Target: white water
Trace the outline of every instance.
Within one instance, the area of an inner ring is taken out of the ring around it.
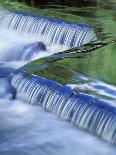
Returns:
[[[16,100],[15,101],[11,101],[7,99],[3,99],[1,100],[0,101],[0,119],[1,117],[0,126],[0,155],[33,155],[37,154],[42,155],[91,155],[107,155],[112,154],[110,155],[115,155],[115,147],[111,146],[109,145],[111,144],[106,144],[93,136],[92,136],[77,129],[75,127],[68,123],[59,121],[55,116],[42,110],[42,109],[38,107],[25,104],[20,101]]]
[[[29,44],[38,42],[37,38],[32,38],[34,37],[29,38],[28,36],[16,34],[15,32],[8,30],[4,29],[0,29],[0,61],[3,61],[3,57],[7,56],[11,57],[11,59],[12,63],[14,60],[14,62],[18,59],[13,58],[14,54],[17,54],[18,55],[19,50],[19,46],[20,48],[24,46],[25,45],[29,45]],[[67,49],[67,47],[59,45],[55,45],[49,46],[51,45],[46,45],[46,51],[42,52],[44,51],[39,51],[38,53],[34,53],[32,50],[32,57],[27,61],[32,60],[42,57],[50,55],[54,53],[56,53],[60,51],[63,51]],[[23,50],[22,53],[20,52],[20,55],[22,55],[22,60],[21,58],[18,60],[22,61],[25,61],[25,53]]]
[[[12,96],[11,87],[7,79],[2,77],[0,80],[0,155],[110,155],[115,155],[115,147],[109,144],[104,142],[97,138],[91,135],[79,130],[72,125],[68,123],[61,121],[51,114],[44,111],[38,107],[29,105],[22,102],[18,100],[11,100]],[[17,34],[9,30],[0,29],[0,59],[7,50],[15,46],[20,45],[36,42],[39,41],[33,37],[29,38],[29,37]],[[47,52],[43,54],[44,53],[39,53],[36,57],[37,58],[59,51],[63,51],[66,47],[52,45],[52,47],[47,45]],[[6,62],[2,62],[1,67],[8,67],[15,68],[19,67],[25,63],[24,61],[15,61],[10,63]],[[35,54],[32,58],[35,59]]]
[[[18,13],[13,12],[0,8],[0,35],[2,39],[0,43],[0,61],[14,61],[21,60],[19,61],[31,60],[46,56],[54,53],[63,51],[72,47],[77,47],[90,42],[96,40],[96,36],[92,28],[91,28],[84,24],[73,24],[46,18],[47,19],[40,17],[34,17],[29,15]],[[46,48],[43,52],[43,49],[37,47],[37,42],[42,42]],[[30,45],[34,45],[32,46],[30,48]],[[35,48],[36,45],[36,50]]]
[[[53,19],[38,17],[34,17],[29,15],[18,13],[11,12],[2,8],[0,8],[0,27],[1,27],[15,31],[21,34],[29,35],[27,36],[30,37],[35,37],[47,44],[57,44],[64,45],[70,47],[76,47],[90,42],[96,40],[96,36],[93,30],[86,25],[84,24],[72,24],[66,23],[62,21],[58,21]]]
[[[115,144],[116,141],[115,136],[115,131],[116,127],[115,125],[116,121],[115,112],[115,107],[112,107],[110,103],[108,101],[104,102],[93,97],[92,96],[79,93],[75,94],[70,88],[70,87],[58,85],[57,83],[45,79],[37,76],[32,76],[24,78],[24,77],[21,73],[14,75],[11,82],[13,87],[16,88],[17,92],[17,98],[29,104],[36,105],[40,106],[48,111],[52,112],[57,115],[63,120],[66,120],[72,122],[78,128],[84,129],[91,133],[100,137],[105,140],[109,141],[111,143]],[[97,83],[98,88],[102,88]],[[111,91],[109,88],[107,90]],[[113,89],[112,92],[113,94]],[[115,94],[115,89],[114,92]]]
[[[33,155],[37,154],[42,155],[91,155],[107,155],[112,154],[110,155],[115,155],[115,147],[87,133],[76,128],[71,124],[60,120],[54,115],[46,112],[41,108],[37,106],[32,106],[24,103],[18,100],[11,100],[12,95],[10,90],[9,88],[10,86],[5,78],[0,78],[0,94],[2,98],[0,96],[0,151],[0,155]]]

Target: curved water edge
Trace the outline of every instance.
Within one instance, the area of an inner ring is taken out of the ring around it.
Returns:
[[[96,40],[96,36],[92,28],[84,24],[68,23],[61,21],[58,20],[40,17],[31,16],[27,14],[18,13],[12,12],[3,8],[1,8],[0,11],[0,27],[1,27],[15,31],[19,33],[24,33],[29,36],[32,37],[32,36],[37,38],[38,40],[42,41],[47,44],[59,44],[64,45],[70,48],[80,46],[82,45]]]
[[[62,86],[54,81],[48,80],[44,78],[36,76],[33,76],[25,77],[22,72],[18,74],[14,75],[12,81],[12,86],[16,89],[17,93],[17,98],[22,100],[27,103],[32,104],[38,105],[42,107],[46,110],[57,114],[60,118],[64,120],[73,122],[78,128],[82,128],[92,133],[93,134],[98,136],[105,140],[106,140],[113,144],[116,144],[116,105],[114,106],[113,106],[102,100],[93,97],[93,96],[82,94],[84,93],[78,93],[76,94],[70,87],[66,86]]]
[[[0,61],[28,61],[42,57],[53,54],[54,53],[60,52],[73,47],[77,47],[82,45],[96,40],[96,36],[92,28],[84,24],[68,23],[61,21],[53,19],[31,16],[31,15],[12,12],[1,7],[0,12],[1,12],[0,17],[0,30],[1,38],[3,35],[3,37],[0,54]],[[4,33],[8,32],[12,37],[12,40],[8,35],[4,35]],[[8,42],[4,43],[4,42],[7,38]]]
[[[30,60],[51,54],[55,52],[63,51],[63,49],[68,49],[76,45],[79,46],[95,39],[96,39],[95,32],[85,24],[72,24],[61,21],[35,17],[25,14],[23,14],[2,9],[3,11],[0,15],[0,34],[2,34],[0,41],[2,43],[0,46],[0,61],[10,61],[9,63],[4,62],[4,63],[0,69],[2,71],[2,75],[0,71],[1,80],[0,87],[0,112],[1,118],[0,137],[2,137],[0,141],[0,154],[10,154],[14,155],[19,154],[38,154],[42,155],[47,154],[53,155],[55,154],[66,155],[70,154],[75,155],[77,152],[82,155],[91,155],[95,154],[104,155],[110,154],[115,155],[115,146],[114,147],[109,144],[106,144],[93,136],[78,130],[78,128],[88,131],[93,135],[98,136],[114,145],[116,144],[116,104],[105,100],[96,98],[94,95],[87,95],[83,93],[75,93],[70,87],[78,91],[78,87],[81,92],[83,88],[78,83],[77,85],[63,86],[53,81],[41,77],[33,76],[28,77],[21,74],[23,73],[14,75],[12,79],[12,86],[7,77],[5,77],[15,70],[10,68],[17,68],[20,64]],[[115,100],[115,92],[116,94],[115,86],[109,87],[104,83],[94,82],[87,83],[86,88],[101,92]],[[22,103],[22,101],[28,103],[41,106],[47,111],[55,113],[63,120],[70,121],[74,124],[72,125],[71,123],[59,122],[51,113],[46,113],[38,107]],[[38,26],[44,25],[39,32]],[[91,148],[92,145],[97,145],[97,148]],[[14,99],[15,95],[21,100]],[[13,62],[12,64],[12,61],[16,61],[15,67]],[[47,32],[51,26],[50,33]],[[74,125],[78,127],[75,131]],[[59,40],[55,39],[59,36]],[[11,56],[10,51],[13,53]],[[81,78],[85,78],[83,75]],[[18,51],[18,56],[16,51]],[[8,35],[5,33],[8,32]],[[15,90],[11,87],[15,88]]]
[[[70,154],[74,155],[78,152],[79,154],[86,155],[93,155],[93,154],[97,155],[98,153],[101,155],[106,155],[110,154],[115,155],[115,145],[114,147],[107,144],[81,130],[79,130],[69,123],[65,123],[64,121],[60,121],[53,115],[47,112],[43,111],[41,107],[25,104],[19,100],[16,99],[14,100],[9,99],[8,93],[10,96],[11,92],[11,88],[7,93],[4,92],[6,96],[5,98],[1,99],[0,100],[0,114],[1,118],[0,137],[1,137],[0,142],[0,154],[7,155],[5,154],[12,155],[21,154],[28,155],[33,154],[31,155],[38,154],[43,155],[50,154],[65,155]],[[55,82],[46,80],[46,84],[53,83],[54,86]],[[5,81],[1,83],[3,84],[3,88],[6,89],[5,88],[4,84],[8,81],[7,80],[3,79]],[[63,90],[67,91],[68,89],[70,93],[70,88],[66,89],[59,89],[59,91]],[[92,148],[91,149],[91,145],[95,145],[97,147]],[[24,94],[25,93],[21,94],[22,98]],[[8,87],[7,83],[6,86]],[[1,92],[3,93],[1,89]],[[58,85],[60,84],[55,84]],[[20,92],[19,95],[20,97]]]

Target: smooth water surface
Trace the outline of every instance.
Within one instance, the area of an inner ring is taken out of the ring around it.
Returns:
[[[68,7],[66,6],[62,8],[62,5],[60,8],[59,6],[55,8],[51,7],[50,9],[54,11],[54,10],[58,13],[65,13],[68,15],[72,15],[72,19],[73,17],[75,19],[77,15],[77,20],[79,20],[82,22],[88,23],[90,25],[95,28],[96,32],[100,32],[98,34],[98,38],[103,41],[108,42],[106,41],[116,40],[116,1],[114,0],[109,0],[111,1],[105,0],[97,0],[95,5],[91,6],[72,7]],[[114,43],[102,48],[97,50],[84,59],[82,59],[78,60],[77,69],[77,73],[78,71],[81,75],[82,74],[93,77],[99,80],[103,81],[112,85],[116,85],[116,43]],[[62,16],[64,15],[62,14],[61,14]]]

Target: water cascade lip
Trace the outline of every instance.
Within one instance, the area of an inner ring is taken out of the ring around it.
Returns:
[[[71,121],[73,123],[79,128],[81,128],[88,131],[93,134],[98,136],[107,141],[113,144],[116,144],[116,107],[115,107],[108,103],[92,96],[81,93],[75,93],[71,88],[67,86],[63,86],[59,84],[54,81],[43,78],[38,76],[34,76],[34,75],[28,77],[23,73],[19,73],[14,75],[11,82],[13,87],[17,90],[17,98],[22,100],[30,104],[34,104],[38,105],[42,107],[46,110],[55,113],[62,119],[67,121]]]
[[[23,13],[14,12],[7,10],[3,8],[0,8],[0,28],[8,29],[16,32],[25,34],[31,36],[29,37],[34,37],[38,39],[38,41],[41,41],[45,43],[46,44],[60,44],[69,47],[69,48],[81,46],[82,45],[96,40],[96,36],[92,28],[91,28],[85,24],[71,23],[66,22],[58,20],[47,18],[36,16],[30,15]]]
[[[16,98],[17,98],[27,103],[34,105],[38,105],[42,107],[47,111],[52,112],[56,114],[63,120],[69,121],[79,128],[86,130],[93,134],[98,136],[107,141],[113,144],[116,144],[116,107],[115,107],[104,101],[96,98],[92,96],[81,93],[75,93],[71,88],[67,86],[63,86],[56,82],[51,80],[46,79],[42,77],[31,75],[33,76],[26,76],[25,73],[20,72],[17,74],[13,74],[10,76],[11,82],[13,88],[11,94],[15,95],[11,97],[13,98],[16,94]],[[38,54],[38,51],[46,52],[47,46],[52,45],[61,45],[67,47],[67,49],[81,46],[96,40],[96,36],[92,28],[84,24],[70,23],[52,19],[25,14],[16,12],[12,12],[6,9],[0,8],[0,29],[8,30],[19,34],[23,34],[31,38],[31,37],[36,38],[36,42],[32,42],[28,44],[24,45],[24,43],[17,52],[17,46],[14,46],[3,53],[2,57],[0,57],[0,60],[4,61],[21,60],[31,60],[34,54]],[[27,109],[19,108],[16,112],[19,116],[21,113],[25,113]],[[0,76],[5,76],[9,74],[9,73],[13,71],[7,68],[7,72]],[[9,93],[10,86],[6,89]],[[95,86],[95,90],[99,88]],[[16,110],[15,106],[12,110]],[[4,90],[1,90],[5,95]],[[12,50],[13,54],[10,53]]]
[[[12,34],[13,33],[14,40],[11,39],[11,41],[7,44],[2,46],[2,48],[0,52],[0,60],[1,62],[22,61],[28,61],[42,57],[50,55],[54,53],[61,52],[67,49],[76,48],[74,47],[79,47],[88,43],[92,42],[92,43],[97,40],[96,35],[94,32],[94,30],[87,25],[86,24],[74,23],[70,23],[54,19],[37,16],[30,15],[25,13],[15,12],[0,7],[0,30],[2,30],[2,32],[7,31]],[[14,38],[20,35],[19,40],[18,40]],[[10,38],[2,38],[4,39],[8,39]],[[3,37],[4,37],[4,34],[2,33]]]

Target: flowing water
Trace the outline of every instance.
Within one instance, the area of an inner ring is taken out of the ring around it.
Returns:
[[[110,154],[115,155],[115,147],[102,141],[97,138],[86,133],[74,127],[72,124],[66,123],[64,121],[60,121],[58,118],[51,114],[44,111],[43,111],[41,107],[29,105],[24,103],[19,100],[11,100],[12,96],[10,85],[7,83],[7,79],[3,78],[1,79],[2,83],[0,89],[0,93],[4,94],[0,100],[0,119],[1,117],[0,125],[0,154],[3,155],[14,155],[18,154],[27,155],[37,154],[44,155],[48,154],[52,155],[56,154],[57,155],[66,155],[70,154],[74,155],[76,154],[89,155],[98,154],[102,155],[106,155]],[[93,146],[94,145],[93,149],[91,146]]]
[[[38,98],[37,97],[41,94],[38,104],[42,104],[47,110],[54,106],[54,112],[61,113],[62,116],[67,118],[68,115],[65,110],[61,112],[62,106],[57,107],[58,103],[66,103],[67,97],[61,95],[61,90],[69,97],[73,90],[67,90],[64,88],[59,88],[58,93],[54,92],[59,85],[55,83],[52,85],[47,81],[44,86],[35,85],[37,80],[35,79],[34,83],[29,83],[28,79],[21,81],[17,84],[17,77],[14,76],[14,80],[11,85],[9,74],[24,64],[28,61],[54,53],[60,51],[83,44],[96,39],[96,37],[92,29],[85,25],[71,24],[62,22],[52,21],[48,19],[39,18],[30,16],[12,13],[10,13],[2,9],[0,11],[0,87],[0,119],[1,117],[0,126],[0,155],[32,155],[36,154],[43,155],[66,155],[70,154],[75,155],[110,155],[108,154],[115,155],[116,151],[115,146],[105,142],[94,136],[76,128],[73,124],[61,121],[54,115],[46,112],[39,106],[34,106],[24,103],[25,102],[35,103]],[[99,83],[95,80],[85,85],[79,89],[95,89],[97,93],[102,93],[109,97],[113,98],[113,102],[109,103],[110,107],[112,103],[113,108],[108,114],[103,111],[102,121],[103,126],[100,126],[96,132],[99,133],[102,138],[115,143],[115,113],[116,115],[115,108],[116,87],[103,83],[106,82],[115,86],[115,56],[116,55],[114,50],[116,45],[112,44],[102,52],[100,51],[83,60],[79,60],[79,66],[77,71],[82,74],[92,76],[103,81]],[[94,18],[97,17],[97,22],[103,26],[105,32],[110,32],[115,33],[115,19],[113,15],[114,12],[110,11],[111,15],[109,18],[110,23],[106,26],[104,22],[107,20],[107,15],[102,16],[99,12],[99,3],[95,11],[96,14]],[[17,99],[13,100],[16,92],[12,86],[13,85],[18,87]],[[104,126],[104,122],[108,119],[109,127]],[[85,123],[85,131],[89,126],[89,117],[86,125]],[[90,127],[89,129],[94,135],[95,128]],[[83,79],[87,80],[85,76],[79,77],[83,82]],[[80,99],[78,107],[83,104]],[[53,97],[48,100],[52,91]],[[79,118],[83,110],[80,109]],[[86,102],[83,108],[87,109]],[[106,14],[101,8],[101,13]],[[85,112],[96,112],[91,110]],[[110,130],[111,128],[113,132],[106,132]],[[70,98],[74,103],[74,98]],[[83,115],[85,121],[86,120],[85,115]],[[71,87],[79,87],[74,85]],[[42,100],[42,96],[44,96],[44,100]],[[80,126],[84,123],[80,122]],[[38,29],[40,25],[41,29]],[[106,106],[106,109],[110,108]],[[42,79],[41,83],[43,85]],[[37,95],[37,90],[39,90]],[[110,133],[114,136],[108,134]],[[94,114],[93,117],[95,119]]]

